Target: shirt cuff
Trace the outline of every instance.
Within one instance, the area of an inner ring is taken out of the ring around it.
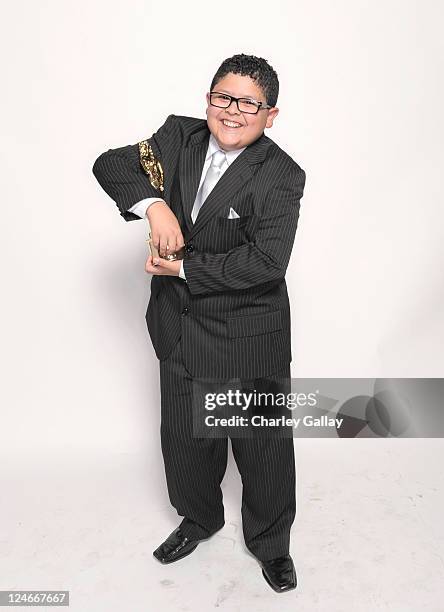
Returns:
[[[133,213],[142,218],[146,218],[146,212],[148,207],[155,202],[160,201],[165,201],[160,198],[147,198],[142,200],[134,205],[128,210]]]
[[[181,260],[180,270],[179,273],[179,277],[186,281],[186,277],[184,271],[183,260]]]

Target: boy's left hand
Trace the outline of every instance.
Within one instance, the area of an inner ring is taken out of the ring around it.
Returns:
[[[180,268],[181,264],[181,260],[169,261],[165,259],[158,257],[153,259],[152,255],[149,255],[146,262],[145,267],[145,271],[148,273],[158,275],[164,275],[179,276]]]

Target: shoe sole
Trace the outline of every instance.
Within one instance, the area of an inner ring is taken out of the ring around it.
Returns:
[[[296,589],[297,585],[297,583],[295,580],[296,584],[293,586],[287,587],[283,589],[281,589],[275,586],[268,577],[264,570],[262,568],[262,573],[266,581],[274,591],[280,593],[285,592]]]

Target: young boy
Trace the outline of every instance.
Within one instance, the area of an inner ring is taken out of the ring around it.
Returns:
[[[206,120],[172,114],[149,140],[107,151],[96,160],[93,169],[96,179],[117,205],[125,221],[147,217],[160,257],[148,257],[145,270],[152,275],[151,294],[146,316],[149,333],[160,364],[161,400],[161,440],[169,497],[183,521],[152,554],[164,564],[183,558],[224,525],[221,485],[227,462],[228,437],[210,438],[193,436],[193,381],[201,379],[224,380],[238,379],[257,388],[290,376],[291,348],[290,309],[284,274],[292,252],[306,172],[263,132],[272,126],[277,115],[278,77],[272,67],[262,58],[240,54],[225,60],[216,72],[207,95]],[[290,530],[296,513],[293,437],[230,437],[234,456],[243,481],[242,522],[246,546],[261,564],[263,576],[274,590],[282,592],[296,587],[296,572],[289,552]],[[170,260],[164,258],[184,247],[184,259]],[[151,146],[151,162],[144,157]]]

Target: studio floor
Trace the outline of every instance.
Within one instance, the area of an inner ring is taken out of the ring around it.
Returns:
[[[293,527],[291,550],[299,581],[297,590],[276,595],[263,579],[258,563],[247,551],[243,542],[240,513],[241,484],[231,452],[223,486],[226,520],[223,530],[199,546],[190,556],[166,567],[153,559],[152,552],[180,521],[168,501],[159,448],[146,455],[62,452],[1,457],[0,590],[70,590],[70,610],[85,612],[206,611],[216,609],[231,611],[365,612],[386,611],[395,612],[444,611],[442,592],[444,581],[444,549],[442,440],[295,440],[297,479],[297,516]]]

